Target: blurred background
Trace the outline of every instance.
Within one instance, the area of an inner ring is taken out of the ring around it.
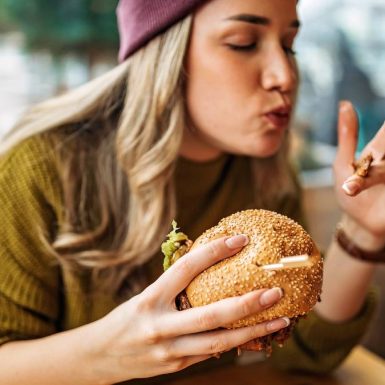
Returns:
[[[294,125],[295,137],[293,151],[302,172],[302,177],[305,187],[305,203],[309,218],[311,234],[325,251],[340,213],[333,194],[331,165],[336,151],[336,128],[338,100],[350,99],[356,106],[360,119],[359,150],[363,147],[379,128],[385,119],[385,0],[324,0],[316,2],[312,0],[300,0],[299,11],[303,26],[295,47],[302,78],[297,111]],[[28,106],[82,84],[113,67],[117,62],[118,38],[115,16],[115,10],[118,0],[0,0],[0,136],[10,129],[18,117]],[[376,281],[381,297],[380,305],[371,329],[364,341],[365,345],[385,358],[385,270],[382,266],[377,272]]]

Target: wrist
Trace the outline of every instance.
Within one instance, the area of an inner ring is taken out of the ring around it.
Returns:
[[[358,261],[374,264],[379,263],[385,263],[385,249],[384,245],[385,243],[383,237],[377,237],[350,218],[344,216],[337,227],[334,240],[339,249],[348,256]]]
[[[359,248],[368,252],[379,252],[385,248],[385,241],[384,237],[380,237],[375,235],[363,227],[354,220],[346,215],[344,215],[341,220],[339,226],[343,231],[348,238]]]
[[[85,364],[86,377],[88,378],[90,384],[99,385],[110,385],[115,382],[111,378],[111,374],[109,369],[106,365],[107,360],[105,356],[106,348],[106,344],[103,337],[107,335],[104,325],[103,318],[99,320],[81,327],[82,336],[78,338],[81,342],[81,354],[84,359],[82,360]]]

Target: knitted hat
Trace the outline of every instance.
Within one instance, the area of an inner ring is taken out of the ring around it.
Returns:
[[[119,62],[123,61],[136,51],[142,47],[158,34],[166,30],[171,26],[182,19],[194,10],[198,6],[208,0],[120,0],[117,9],[118,24],[120,36],[120,41]]]

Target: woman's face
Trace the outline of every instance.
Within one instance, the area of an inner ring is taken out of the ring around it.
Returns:
[[[280,148],[289,124],[297,83],[297,74],[293,51],[293,45],[299,26],[296,9],[296,0],[212,0],[203,5],[196,13],[186,62],[187,72],[186,97],[190,123],[186,128],[181,150],[181,154],[188,158],[202,161],[212,159],[224,152],[265,158],[274,155]]]

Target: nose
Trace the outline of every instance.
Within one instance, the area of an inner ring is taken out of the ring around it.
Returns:
[[[298,79],[298,73],[296,61],[294,57],[283,50],[282,47],[277,47],[270,52],[265,58],[264,69],[263,67],[261,82],[263,88],[269,91],[273,90],[277,90],[281,92],[286,93],[293,91],[297,85]]]

